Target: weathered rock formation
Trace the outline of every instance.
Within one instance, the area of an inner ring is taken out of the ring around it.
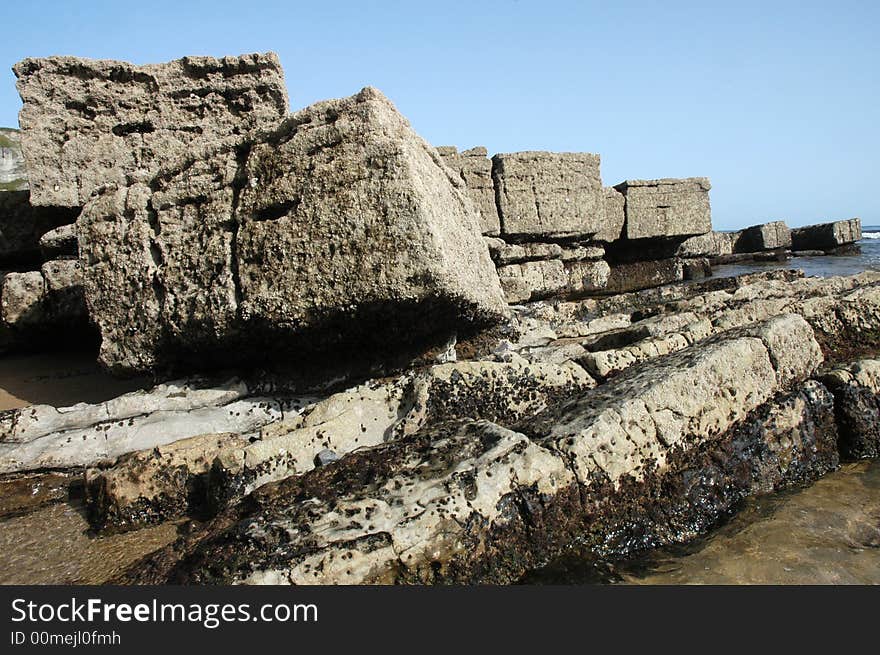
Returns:
[[[691,539],[730,513],[744,497],[811,481],[849,458],[880,455],[880,273],[817,280],[787,270],[713,280],[710,262],[786,256],[800,245],[837,253],[860,237],[859,219],[792,231],[779,220],[733,233],[712,232],[706,178],[635,180],[603,188],[597,154],[526,152],[487,156],[486,149],[433,148],[419,138],[386,98],[370,87],[350,98],[321,102],[285,118],[286,96],[274,54],[221,59],[193,58],[146,67],[64,58],[22,61],[15,69],[23,99],[23,141],[36,207],[18,190],[0,197],[0,347],[75,332],[93,322],[101,334],[101,362],[116,372],[223,369],[222,376],[181,379],[104,402],[61,407],[37,405],[0,413],[0,517],[63,501],[67,489],[84,489],[89,521],[97,532],[137,530],[145,525],[195,518],[178,541],[133,566],[119,582],[370,583],[510,582],[576,542],[597,554],[614,556]]]
[[[496,321],[503,311],[501,290],[479,228],[478,217],[463,185],[380,92],[368,88],[352,98],[322,102],[296,113],[257,141],[207,150],[150,182],[109,188],[91,200],[77,222],[88,310],[102,332],[101,361],[114,371],[152,370],[222,356],[226,363],[252,364],[272,358],[347,350],[377,356],[390,348],[399,352],[421,339],[439,337]]]
[[[0,350],[10,350],[45,345],[57,339],[88,343],[92,341],[92,331],[90,327],[83,293],[81,267],[77,259],[58,259],[46,262],[39,270],[34,271],[5,273],[0,281],[0,325],[3,329]]]
[[[454,146],[441,146],[437,148],[445,164],[454,170],[462,179],[466,185],[471,198],[480,213],[482,234],[493,236],[497,236],[501,230],[492,175],[492,162],[487,156],[487,150],[483,147],[476,147],[459,153]]]
[[[274,52],[216,59],[211,57],[189,57],[163,64],[136,66],[125,62],[63,57],[24,60],[13,66],[23,104],[19,117],[22,146],[28,169],[33,206],[81,207],[94,189],[108,183],[125,184],[130,175],[144,182],[167,162],[185,156],[207,144],[273,127],[287,113],[287,93],[280,64]]]
[[[791,233],[793,250],[802,251],[812,250],[819,251],[833,251],[854,243],[862,238],[861,221],[858,217],[852,219],[814,225],[793,229]]]
[[[780,250],[790,249],[792,245],[792,232],[783,221],[774,221],[767,223],[753,226],[736,233],[732,246],[733,253],[753,253],[761,251]]]
[[[604,193],[600,176],[598,155],[586,153],[519,152],[494,155],[492,172],[502,232],[506,236],[523,238],[548,237],[591,237],[598,240],[606,238],[607,226],[604,205]]]
[[[704,234],[712,229],[708,192],[711,187],[708,178],[689,178],[685,179],[628,180],[614,187],[625,196],[625,213],[626,217],[625,234],[627,239],[663,238]]]

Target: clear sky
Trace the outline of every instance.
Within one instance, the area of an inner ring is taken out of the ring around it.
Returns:
[[[876,190],[880,152],[880,5],[877,1],[729,2],[574,2],[495,0],[415,2],[210,0],[23,1],[4,5],[0,44],[0,125],[16,126],[20,104],[10,67],[23,57],[59,54],[153,63],[193,54],[225,55],[272,50],[280,54],[294,110],[321,99],[350,95],[369,84],[388,95],[421,135],[435,145],[486,146],[491,153],[534,149],[599,152],[606,185],[628,178],[710,176],[714,225],[722,230],[782,218],[795,225],[860,215],[866,224],[880,224],[880,194]]]

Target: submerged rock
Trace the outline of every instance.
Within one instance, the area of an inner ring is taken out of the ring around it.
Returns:
[[[328,358],[381,358],[447,339],[452,332],[472,330],[499,320],[505,308],[498,279],[480,232],[477,216],[464,187],[383,95],[370,87],[350,98],[321,102],[290,116],[278,129],[255,142],[197,153],[184,165],[158,176],[152,183],[108,188],[86,206],[78,222],[87,304],[102,336],[100,360],[113,371],[143,371],[172,367],[196,367],[214,359],[249,366],[307,355],[326,368]]]
[[[29,174],[32,204],[36,206],[81,207],[92,191],[110,182],[124,185],[130,175],[145,181],[167,163],[213,142],[273,127],[287,112],[287,92],[279,60],[273,52],[218,59],[211,57],[187,57],[167,63],[136,66],[125,62],[68,57],[28,58],[13,66],[23,104],[20,114],[21,142]]]

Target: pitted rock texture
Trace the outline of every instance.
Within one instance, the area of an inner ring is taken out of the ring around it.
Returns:
[[[580,535],[600,547],[622,538],[672,540],[715,520],[744,494],[761,485],[775,487],[794,477],[800,480],[835,465],[833,438],[817,444],[813,422],[826,426],[813,410],[831,405],[821,386],[788,397],[774,364],[787,344],[774,339],[735,334],[660,359],[522,421],[514,432],[484,421],[451,421],[395,441],[360,450],[305,475],[268,485],[188,538],[140,563],[122,579],[127,582],[294,583],[505,582]],[[804,377],[818,364],[816,344],[789,356]],[[641,532],[627,517],[641,506]],[[768,325],[757,328],[771,336],[776,328]]]
[[[837,221],[792,229],[792,249],[797,250],[820,250],[825,251],[856,242],[862,238],[861,222],[859,218]]]
[[[605,232],[608,226],[605,210],[605,197],[600,176],[598,155],[587,153],[555,153],[530,151],[495,155],[493,159],[493,177],[502,233],[509,236],[590,236]]]
[[[684,179],[628,180],[614,187],[625,196],[625,209],[626,217],[625,236],[629,239],[640,239],[654,237],[692,236],[706,233],[712,229],[709,199],[710,181],[706,178],[688,178]]]
[[[53,338],[61,338],[73,342],[83,338],[85,343],[91,342],[88,318],[83,294],[81,268],[80,263],[75,259],[58,259],[45,262],[39,271],[15,272],[4,275],[0,284],[0,316],[3,326],[11,330],[9,348],[34,346]]]
[[[493,236],[500,234],[500,222],[496,205],[494,185],[492,177],[492,163],[487,154],[486,147],[476,147],[460,152],[453,146],[442,146],[437,148],[445,164],[459,175],[467,186],[471,198],[479,211],[481,220],[481,227],[483,234]]]
[[[39,240],[40,250],[44,259],[48,260],[60,257],[76,257],[78,254],[78,247],[75,224],[66,224],[48,231],[41,236]]]
[[[220,454],[248,442],[246,437],[238,433],[210,434],[181,439],[172,443],[122,456],[113,467],[107,470],[88,469],[85,476],[86,497],[90,523],[95,530],[112,529],[117,532],[179,517],[193,505],[193,496],[205,496],[206,479],[214,458]]]
[[[625,211],[625,199],[622,193],[612,187],[604,187],[605,224],[603,229],[596,233],[594,239],[607,242],[615,241],[622,238],[626,218]]]
[[[92,191],[107,183],[125,184],[129,176],[145,181],[167,163],[209,143],[274,127],[288,112],[287,92],[280,63],[274,52],[218,59],[211,57],[187,57],[167,63],[137,66],[125,62],[64,57],[23,60],[13,67],[23,104],[19,117],[22,146],[29,174],[32,204],[38,206],[77,207],[84,205]]]
[[[217,511],[268,483],[308,472],[322,461],[322,453],[331,452],[336,459],[352,451],[411,435],[428,425],[464,417],[489,419],[506,425],[549,408],[563,398],[595,386],[594,380],[580,367],[572,362],[531,364],[522,359],[508,363],[482,361],[442,364],[389,381],[372,381],[302,406],[298,413],[288,411],[283,419],[265,425],[250,439],[228,435],[207,434],[181,440],[171,444],[121,457],[113,467],[88,474],[88,505],[94,528],[129,529],[189,512],[198,515]]]
[[[60,225],[70,224],[76,219],[77,211],[33,207],[30,203],[30,191],[26,190],[0,191],[0,266],[37,268],[41,262],[41,253],[40,240],[42,235]]]
[[[224,146],[197,153],[183,166],[162,174],[151,182],[106,189],[86,206],[77,224],[89,312],[102,333],[101,361],[115,371],[143,371],[175,365],[194,367],[212,358],[252,366],[256,361],[284,359],[286,354],[338,352],[340,345],[379,355],[390,348],[398,353],[414,342],[498,321],[505,309],[498,278],[480,233],[479,220],[464,186],[381,93],[369,87],[351,98],[321,102],[292,115],[275,131],[248,145]],[[273,342],[271,354],[260,344]]]
[[[616,294],[654,287],[684,280],[685,276],[683,261],[677,257],[658,260],[650,260],[627,263],[616,263],[611,266],[607,282],[601,290],[607,294]]]
[[[733,240],[732,253],[752,253],[771,250],[792,248],[792,233],[784,221],[774,221],[763,224],[753,226],[738,232]]]
[[[104,465],[127,453],[157,447],[196,435],[227,432],[250,434],[266,424],[296,412],[304,404],[296,399],[246,395],[247,387],[236,380],[220,387],[206,387],[203,380],[162,384],[147,392],[136,392],[96,405],[81,404],[64,408],[34,405],[5,413],[0,419],[0,473],[32,470]]]
[[[680,244],[676,252],[677,256],[689,258],[696,257],[718,257],[732,254],[733,250],[733,242],[730,233],[722,232],[712,231],[705,234],[690,237]]]
[[[821,378],[823,383],[832,391],[840,434],[841,456],[852,459],[880,456],[880,359],[863,359],[827,372]]]

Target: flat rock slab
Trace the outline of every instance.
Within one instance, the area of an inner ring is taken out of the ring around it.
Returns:
[[[151,182],[107,188],[86,206],[78,222],[87,303],[102,336],[101,361],[113,371],[141,371],[173,366],[197,367],[211,360],[249,365],[304,353],[314,357],[345,345],[350,356],[380,356],[387,351],[399,353],[411,343],[498,321],[506,309],[496,272],[480,234],[479,218],[462,182],[378,90],[369,88],[350,98],[322,102],[297,112],[257,141],[205,150]]]
[[[446,165],[459,174],[467,186],[470,196],[480,213],[482,233],[488,235],[500,235],[500,222],[496,205],[494,185],[492,177],[492,162],[487,156],[487,150],[483,147],[476,147],[460,152],[453,146],[442,146],[437,148]]]
[[[606,227],[605,198],[600,176],[598,155],[587,153],[556,153],[531,151],[496,155],[492,159],[497,202],[503,234],[511,236],[534,235],[554,236],[593,235],[604,231]]]
[[[126,62],[65,57],[26,58],[13,67],[24,108],[20,111],[21,143],[29,174],[32,203],[36,206],[78,207],[84,205],[93,190],[107,183],[124,184],[129,175],[145,178],[175,159],[204,144],[272,127],[288,112],[287,92],[280,63],[274,52],[218,59],[211,57],[187,57],[167,63],[136,66]]]
[[[689,236],[703,234],[711,230],[711,213],[708,193],[711,187],[708,178],[642,180],[628,180],[614,187],[625,196],[625,207],[626,217],[625,236],[629,239],[660,237]]]
[[[862,237],[861,218],[850,219],[792,229],[792,250],[832,250],[841,246],[859,241]]]

